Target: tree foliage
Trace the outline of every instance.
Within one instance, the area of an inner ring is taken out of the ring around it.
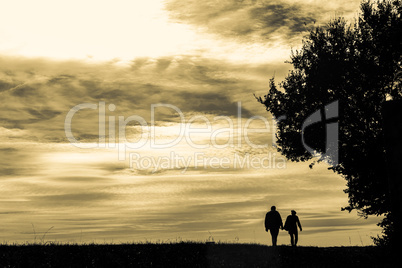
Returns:
[[[313,157],[304,147],[301,140],[303,122],[309,115],[336,100],[339,104],[339,130],[338,149],[339,161],[330,169],[346,178],[347,184],[345,191],[348,195],[349,203],[344,209],[350,211],[356,208],[363,216],[374,215],[389,215],[380,225],[388,230],[392,227],[386,169],[381,108],[386,99],[402,99],[401,51],[402,23],[401,19],[402,1],[395,1],[362,2],[359,17],[352,23],[347,23],[343,18],[335,19],[325,26],[313,28],[303,41],[302,49],[292,52],[290,62],[294,67],[278,87],[271,78],[268,95],[257,98],[275,118],[285,115],[286,119],[277,122],[277,149],[291,161],[308,161]],[[319,123],[306,129],[304,134],[309,145],[321,153],[325,153],[325,127]]]

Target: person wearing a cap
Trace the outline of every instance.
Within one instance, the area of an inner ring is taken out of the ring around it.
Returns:
[[[291,210],[291,215],[288,216],[285,222],[285,224],[284,229],[287,230],[290,236],[292,246],[297,246],[298,238],[298,232],[297,225],[300,229],[301,232],[302,230],[302,228],[298,217],[295,210]]]

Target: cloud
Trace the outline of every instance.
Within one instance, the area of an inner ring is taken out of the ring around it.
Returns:
[[[124,116],[139,115],[149,122],[151,104],[164,103],[174,105],[185,114],[203,114],[233,116],[237,116],[237,102],[242,101],[242,117],[249,117],[255,114],[256,101],[251,93],[265,91],[268,78],[277,70],[284,72],[285,68],[281,65],[269,64],[235,64],[220,60],[205,58],[195,55],[184,55],[159,58],[143,58],[134,60],[129,66],[121,66],[107,62],[106,63],[90,64],[80,61],[53,61],[41,59],[10,58],[4,57],[0,58],[0,83],[2,103],[0,110],[0,126],[18,133],[17,129],[24,130],[27,139],[42,141],[65,142],[64,126],[65,118],[70,109],[81,103],[98,103],[114,104],[116,108],[114,112],[107,111],[107,116]],[[73,130],[78,140],[90,141],[98,138],[98,110],[85,109],[77,112],[73,119]],[[165,122],[178,122],[179,117],[175,111],[159,109],[158,121]],[[262,105],[260,110],[266,115]]]
[[[241,42],[283,42],[290,43],[300,39],[300,37],[319,23],[325,23],[336,14],[346,16],[346,17],[355,12],[360,1],[348,1],[340,0],[323,4],[322,1],[254,0],[227,0],[223,1],[217,0],[202,1],[188,0],[169,0],[166,4],[166,9],[170,12],[170,16],[172,20],[193,25],[209,33],[213,33],[225,38],[231,38]]]
[[[35,203],[37,207],[44,206],[57,207],[66,206],[70,206],[75,207],[81,205],[92,205],[95,203],[99,204],[101,202],[106,202],[113,199],[113,195],[108,193],[100,192],[84,192],[80,193],[74,193],[51,195],[45,195],[35,196],[29,197],[30,202]]]
[[[291,66],[276,62],[262,63],[266,58],[278,60],[283,54],[268,57],[259,53],[275,54],[279,50],[269,48],[298,41],[306,30],[324,21],[337,10],[350,14],[358,2],[344,0],[328,2],[323,6],[322,1],[237,1],[233,0],[215,1],[172,0],[167,2],[166,8],[173,20],[190,25],[207,33],[191,44],[191,55],[185,47],[180,55],[135,58],[129,63],[115,59],[108,62],[77,60],[54,61],[45,59],[0,56],[0,158],[0,174],[2,181],[2,202],[6,210],[1,212],[7,216],[3,220],[5,241],[27,241],[34,223],[38,231],[54,226],[54,239],[58,241],[71,241],[82,236],[90,241],[95,238],[130,239],[147,238],[164,239],[179,235],[191,239],[199,239],[214,234],[225,234],[224,239],[231,239],[236,235],[249,237],[252,230],[259,230],[253,235],[261,238],[258,242],[265,243],[263,218],[269,205],[276,204],[283,212],[297,209],[308,234],[319,233],[334,226],[339,229],[354,230],[367,224],[354,223],[350,215],[338,209],[347,203],[340,177],[321,171],[314,175],[289,163],[286,170],[252,170],[200,168],[191,167],[184,175],[181,168],[173,167],[150,174],[147,170],[133,174],[126,164],[117,160],[117,150],[101,149],[84,150],[65,143],[64,121],[71,108],[82,103],[106,103],[106,124],[110,124],[109,115],[117,121],[119,116],[139,115],[149,122],[151,104],[166,103],[176,106],[187,116],[204,115],[210,119],[220,115],[233,117],[237,115],[237,102],[242,102],[242,118],[258,115],[269,117],[263,106],[258,104],[252,94],[263,95],[268,89],[268,81],[274,74],[280,81]],[[72,129],[77,140],[94,143],[99,137],[99,110],[84,109],[74,115]],[[170,109],[158,109],[156,124],[163,133],[179,122],[177,114]],[[259,156],[266,152],[245,145],[240,148],[208,150],[208,156],[224,157],[237,153]],[[168,149],[184,155],[194,153],[188,144]],[[149,156],[167,153],[142,147],[139,153]],[[265,134],[260,136],[254,135],[252,139],[262,143],[270,139]],[[167,44],[156,44],[156,49],[164,51]],[[163,38],[174,40],[169,30]],[[131,125],[129,129],[135,136],[138,129]],[[243,60],[249,55],[260,60]],[[112,103],[116,110],[109,109]]]
[[[176,173],[164,173],[151,176],[133,176],[129,174],[115,173],[115,167],[119,167],[113,152],[104,155],[102,150],[82,150],[62,144],[30,145],[13,144],[2,148],[4,163],[15,169],[24,167],[25,172],[2,177],[3,204],[8,208],[1,213],[8,213],[4,220],[5,232],[11,235],[4,236],[13,241],[25,241],[32,232],[31,222],[37,231],[46,231],[50,226],[55,226],[48,238],[60,241],[70,241],[82,235],[84,241],[107,238],[124,241],[142,238],[167,240],[178,235],[186,239],[205,239],[212,233],[216,239],[232,239],[236,236],[250,238],[250,232],[255,230],[258,241],[262,243],[266,240],[263,225],[264,215],[271,205],[275,203],[284,220],[292,208],[296,209],[303,225],[302,242],[317,245],[316,235],[324,235],[326,240],[321,244],[327,245],[331,239],[342,236],[347,242],[348,232],[360,232],[364,235],[373,229],[378,219],[357,220],[355,215],[340,211],[340,207],[347,204],[347,197],[342,191],[343,179],[326,169],[325,165],[318,165],[314,170],[300,168],[299,164],[289,165],[286,170],[269,170],[255,174],[250,172],[216,173],[206,170],[201,174],[190,172],[184,174]]]
[[[27,144],[23,144],[22,146],[17,146],[14,144],[9,144],[5,145],[0,145],[0,156],[2,160],[0,163],[0,175],[4,181],[8,177],[23,176],[32,175],[32,170],[35,169],[36,162],[35,160],[36,156],[36,152],[29,150],[24,150],[27,146]],[[4,141],[4,137],[10,137],[10,132],[12,133],[25,132],[23,131],[12,131],[7,130],[5,136],[2,135],[2,129],[0,126],[0,138]],[[16,136],[11,135],[12,139]]]

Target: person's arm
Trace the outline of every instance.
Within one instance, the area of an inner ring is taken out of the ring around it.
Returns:
[[[302,230],[301,223],[300,222],[298,216],[297,219],[297,225],[299,226],[300,230],[301,232]]]
[[[284,227],[285,230],[289,230],[288,229],[289,225],[288,227],[289,223],[289,215],[286,219]]]
[[[265,218],[265,222],[264,223],[266,232],[268,232],[268,214],[266,214]]]
[[[284,228],[282,219],[279,213],[278,213],[280,225],[280,226],[283,231],[283,227]]]

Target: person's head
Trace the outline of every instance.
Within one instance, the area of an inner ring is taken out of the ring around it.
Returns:
[[[291,214],[294,215],[296,215],[296,211],[295,210],[291,210]]]
[[[276,210],[276,206],[271,206],[271,211],[275,211]]]

